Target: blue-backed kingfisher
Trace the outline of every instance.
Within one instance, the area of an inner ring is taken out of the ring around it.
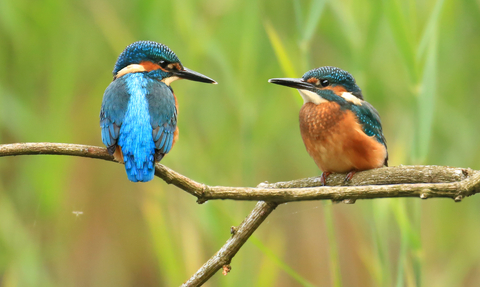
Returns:
[[[380,167],[388,165],[388,155],[386,143],[383,133],[379,114],[373,106],[364,100],[361,90],[357,85],[352,75],[344,70],[334,67],[327,66],[311,70],[305,73],[302,78],[272,78],[268,82],[298,89],[304,101],[299,117],[301,135],[308,153],[323,172],[321,178],[322,185],[326,185],[326,178],[332,173],[348,173],[344,181],[350,180],[356,172]]]
[[[184,67],[174,52],[165,45],[150,41],[138,41],[126,47],[118,58],[113,71],[113,80],[104,93],[100,116],[100,121],[102,140],[110,154],[114,155],[115,159],[125,163],[126,172],[129,180],[135,182],[148,182],[154,177],[155,162],[159,162],[171,149],[178,136],[177,118],[178,112],[177,100],[170,85],[173,81],[180,79],[186,79],[200,82],[216,84],[215,80]]]

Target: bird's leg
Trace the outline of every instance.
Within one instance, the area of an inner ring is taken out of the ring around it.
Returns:
[[[347,174],[344,180],[344,183],[346,183],[350,181],[353,177],[356,172],[358,171],[355,170],[353,170],[348,173]]]
[[[320,181],[322,185],[322,186],[326,186],[326,181],[327,177],[332,173],[330,172],[322,172],[320,179]]]

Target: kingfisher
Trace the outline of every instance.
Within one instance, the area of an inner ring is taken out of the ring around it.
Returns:
[[[177,100],[170,85],[174,81],[180,79],[186,79],[200,82],[216,84],[213,79],[184,67],[174,52],[165,45],[151,41],[138,41],[126,47],[117,59],[113,72],[113,80],[106,89],[103,98],[100,115],[100,123],[102,139],[109,153],[113,155],[117,161],[124,163],[128,179],[133,182],[147,182],[153,179],[155,162],[159,162],[171,149],[178,137],[177,117],[178,113],[178,107]]]
[[[386,141],[382,131],[380,116],[376,109],[369,103],[364,100],[361,90],[351,74],[337,67],[326,66],[311,70],[305,73],[302,78],[273,78],[268,82],[297,89],[305,102],[300,111],[299,118],[301,135],[307,151],[319,168],[323,171],[320,179],[322,185],[326,185],[326,179],[332,173],[347,173],[345,182],[349,181],[357,171],[359,171],[388,166],[388,155]]]

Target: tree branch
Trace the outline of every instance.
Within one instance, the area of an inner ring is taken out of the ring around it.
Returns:
[[[424,199],[438,197],[452,198],[456,201],[460,201],[464,198],[480,192],[480,171],[468,169],[437,166],[403,166],[375,169],[357,173],[347,186],[343,186],[345,175],[339,174],[333,174],[328,177],[327,187],[320,186],[320,178],[316,177],[284,182],[272,183],[261,183],[256,188],[250,187],[233,187],[209,186],[190,179],[160,164],[156,164],[155,175],[169,184],[172,184],[197,197],[197,202],[202,203],[208,200],[221,199],[260,201],[238,228],[233,228],[232,236],[221,249],[198,270],[183,286],[200,286],[223,267],[225,275],[230,269],[229,264],[237,252],[271,212],[280,204],[285,202],[311,200],[330,200],[338,202],[353,203],[358,199],[367,199],[391,197],[418,197]],[[53,143],[18,143],[12,144],[0,145],[0,157],[22,155],[48,154],[53,155],[68,155],[101,159],[111,161],[115,161],[105,148],[84,145]]]
[[[236,228],[232,227],[231,231],[232,235],[231,237],[222,248],[203,265],[190,279],[182,285],[182,287],[193,286],[200,286],[204,283],[220,269],[223,267],[225,276],[230,270],[230,263],[232,259],[247,240],[266,218],[278,205],[277,203],[259,201],[252,211],[242,223]]]
[[[480,172],[469,169],[438,166],[402,166],[374,169],[357,173],[347,186],[343,186],[344,174],[334,174],[328,177],[328,187],[319,186],[320,182],[319,177],[315,177],[287,182],[282,182],[271,184],[264,183],[255,188],[251,187],[233,187],[209,186],[190,179],[160,164],[156,164],[156,170],[155,174],[169,184],[175,185],[196,197],[200,203],[210,200],[222,199],[264,201],[270,201],[280,203],[309,200],[322,200],[329,199],[334,201],[381,198],[390,197],[418,197],[422,198],[445,197],[459,200],[480,192]],[[111,161],[115,161],[105,148],[84,145],[51,143],[21,143],[0,145],[0,157],[6,156],[42,154],[67,155],[96,158]]]

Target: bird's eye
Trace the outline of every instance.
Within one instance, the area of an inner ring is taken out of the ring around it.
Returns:
[[[159,64],[162,69],[162,70],[167,71],[177,70],[181,70],[181,68],[179,64],[177,63],[173,63],[168,61],[162,60],[158,62],[160,63]]]
[[[167,69],[170,63],[170,62],[162,60],[159,62],[160,67],[164,68],[162,69]]]
[[[330,83],[329,84],[329,80],[326,79],[322,79],[321,78],[320,83],[322,87],[327,87]]]

